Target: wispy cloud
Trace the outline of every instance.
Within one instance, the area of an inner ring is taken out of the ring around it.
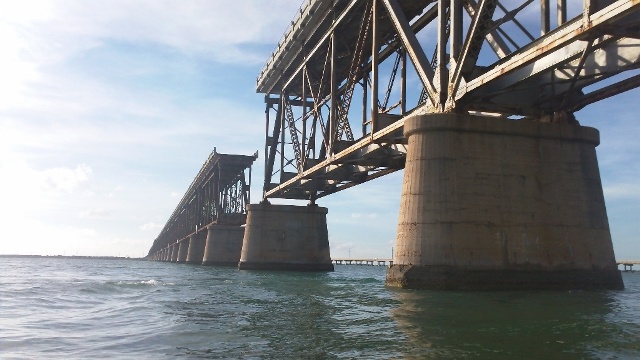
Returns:
[[[77,188],[79,184],[88,180],[92,172],[91,168],[85,164],[82,164],[73,169],[59,167],[48,169],[42,172],[43,180],[44,184],[47,186],[48,190],[70,192]]]
[[[161,229],[162,229],[163,226],[164,225],[153,222],[149,222],[142,225],[138,228],[144,231],[157,231]]]
[[[79,217],[85,219],[105,219],[111,217],[111,211],[107,210],[103,208],[94,208],[92,209],[88,209],[83,211],[79,213]]]

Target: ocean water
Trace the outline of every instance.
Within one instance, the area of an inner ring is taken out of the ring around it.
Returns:
[[[304,273],[241,271],[232,268],[206,267],[146,261],[48,258],[0,258],[0,359],[293,359],[640,359],[640,272],[623,273],[626,290],[620,291],[584,292],[484,292],[474,293],[400,290],[384,287],[385,268],[376,266],[337,266],[333,273]]]

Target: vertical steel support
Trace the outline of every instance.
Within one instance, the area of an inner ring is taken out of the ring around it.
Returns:
[[[364,136],[366,133],[366,127],[369,110],[367,102],[368,99],[367,94],[368,84],[366,76],[363,76],[362,83],[362,135]]]
[[[451,0],[450,7],[450,56],[451,62],[455,62],[458,59],[463,41],[462,23],[463,19],[463,9],[461,5],[461,0]]]
[[[270,111],[271,105],[269,99],[269,94],[265,94],[265,115],[266,119],[265,130],[264,163],[264,176],[265,182],[263,191],[267,192],[267,184],[270,183],[272,167],[269,167],[268,163],[270,159],[269,152],[270,138],[269,134],[270,116]]]
[[[590,16],[593,11],[592,7],[593,3],[593,0],[583,0],[583,23],[587,26],[590,22]]]
[[[372,80],[371,81],[371,138],[378,128],[378,124],[377,124],[379,108],[378,107],[379,67],[379,41],[380,43],[379,34],[378,17],[380,16],[379,11],[379,0],[373,0],[372,33],[372,48],[371,71]]]
[[[276,110],[276,118],[273,123],[273,129],[272,136],[267,138],[270,144],[264,148],[268,150],[268,154],[269,155],[265,154],[265,177],[263,191],[266,193],[269,189],[270,184],[272,179],[273,171],[275,163],[275,158],[277,150],[277,141],[280,135],[281,131],[280,125],[281,127],[282,110],[278,103],[278,107]],[[274,101],[268,101],[267,107],[267,111],[269,111],[269,107],[274,104]],[[214,192],[216,195],[219,190],[215,188]],[[268,100],[276,100],[270,98]]]
[[[244,206],[245,211],[243,212],[246,212],[246,205],[249,204],[250,204],[250,196],[251,192],[250,192],[252,177],[252,166],[250,166],[248,172],[249,172],[248,179],[248,184],[246,189],[245,190],[246,195],[245,208]]]
[[[219,222],[221,215],[223,212],[221,205],[223,198],[224,200],[224,195],[219,195],[218,196],[218,202],[216,210],[216,218]],[[217,192],[220,194],[222,193],[221,190],[220,184],[221,174],[220,162],[218,162],[217,165],[218,176],[217,177]]]
[[[449,43],[450,47],[449,64],[450,62],[447,87],[448,97],[447,101],[451,102],[450,106],[454,106],[453,102],[455,101],[455,91],[457,90],[453,85],[453,78],[457,67],[462,65],[458,63],[463,42],[463,33],[462,29],[463,15],[463,8],[460,0],[450,0],[449,19]]]
[[[566,22],[567,20],[567,0],[557,0],[557,18],[558,26],[560,26]]]
[[[401,113],[402,115],[406,114],[407,110],[406,101],[407,96],[406,92],[407,78],[407,51],[403,48],[399,51],[401,51]]]
[[[439,108],[442,109],[447,97],[447,84],[448,86],[447,77],[448,79],[446,66],[447,64],[446,52],[447,36],[446,31],[448,18],[447,20],[446,12],[448,5],[446,0],[438,0],[438,32],[436,77],[434,77],[438,99]]]
[[[549,0],[540,0],[541,12],[541,35],[544,35],[550,31],[550,11]]]
[[[337,72],[335,68],[336,64],[336,58],[337,54],[336,47],[336,36],[334,31],[331,35],[330,74],[330,99],[331,97],[329,124],[328,129],[329,147],[327,153],[327,157],[334,153],[334,146],[337,129],[337,105],[339,97],[337,93]]]
[[[285,106],[286,106],[285,102],[285,98],[283,98],[287,95],[283,91],[280,96],[281,96],[279,104],[279,112],[278,112],[281,130],[280,135],[280,174],[281,180],[284,173],[284,169],[285,159],[284,155],[285,135]]]
[[[306,61],[305,63],[305,69],[302,73],[302,133],[301,154],[302,152],[301,167],[302,167],[301,171],[304,171],[307,162],[306,149],[307,138],[306,137],[307,131],[306,133],[307,123],[307,110],[306,79]]]

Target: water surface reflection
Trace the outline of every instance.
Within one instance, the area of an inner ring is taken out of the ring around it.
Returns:
[[[394,296],[400,303],[392,313],[400,329],[412,344],[407,356],[425,358],[489,358],[496,359],[535,358],[540,359],[561,357],[565,359],[603,358],[612,353],[621,354],[617,347],[625,342],[624,324],[609,321],[609,315],[619,306],[617,296],[619,292],[451,292],[394,290]]]

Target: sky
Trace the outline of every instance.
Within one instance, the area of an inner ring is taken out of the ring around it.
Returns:
[[[301,5],[301,0],[172,0],[50,1],[0,0],[0,254],[144,256],[214,146],[221,153],[252,155],[258,149],[260,157],[253,166],[252,202],[260,201],[264,158],[264,96],[255,92],[255,79]],[[599,128],[602,142],[597,150],[616,257],[640,259],[640,129],[637,123],[640,93],[637,89],[590,106],[576,114],[582,124]],[[403,172],[396,173],[318,200],[318,204],[328,208],[328,227],[332,257],[390,257],[395,238]]]

